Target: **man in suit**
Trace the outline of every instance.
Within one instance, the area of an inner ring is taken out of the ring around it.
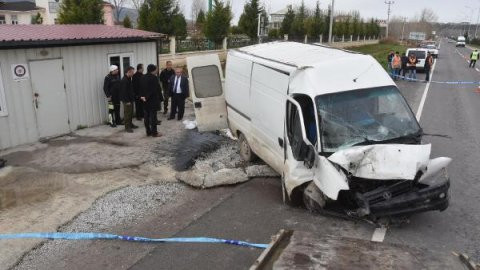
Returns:
[[[157,132],[157,112],[160,107],[160,103],[163,99],[159,82],[157,75],[157,68],[154,64],[147,65],[147,73],[141,78],[140,89],[140,99],[145,103],[143,104],[144,110],[144,122],[147,136],[158,137],[163,136]]]
[[[140,83],[142,76],[143,78],[143,73],[144,69],[143,64],[138,64],[136,73],[133,75],[132,80],[133,89],[135,94],[135,111],[136,119],[140,121],[143,117],[144,111],[143,107],[143,103],[140,99]]]
[[[171,113],[168,121],[174,119],[177,113],[177,120],[179,121],[183,119],[184,112],[185,106],[185,100],[189,95],[189,83],[187,78],[183,74],[183,68],[175,68],[175,74],[170,80],[170,84],[169,88],[172,99]]]

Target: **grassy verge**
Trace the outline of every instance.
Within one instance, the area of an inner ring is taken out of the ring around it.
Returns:
[[[406,46],[397,44],[373,44],[371,45],[366,45],[358,47],[354,47],[348,48],[348,50],[355,51],[372,55],[385,69],[387,66],[387,56],[390,51],[390,50],[397,51],[401,54],[406,52],[407,48]]]

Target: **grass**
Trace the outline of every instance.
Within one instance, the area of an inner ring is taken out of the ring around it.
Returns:
[[[397,51],[401,54],[407,51],[407,46],[396,44],[373,44],[371,45],[366,45],[358,47],[354,47],[348,48],[350,50],[372,55],[386,70],[387,64],[387,57],[388,53],[392,50],[395,52]]]

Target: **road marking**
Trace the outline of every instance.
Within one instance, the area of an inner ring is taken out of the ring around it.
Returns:
[[[420,120],[423,110],[427,96],[430,86],[431,81],[433,77],[434,71],[438,60],[434,62],[431,72],[430,76],[430,80],[427,84],[424,90],[424,92],[421,99],[419,107],[417,111],[416,117],[418,122],[420,122]]]
[[[383,242],[387,231],[387,228],[385,227],[380,227],[375,229],[371,239],[372,242]]]

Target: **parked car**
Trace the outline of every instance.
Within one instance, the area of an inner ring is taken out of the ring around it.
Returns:
[[[431,54],[434,58],[438,58],[439,54],[439,51],[436,45],[434,44],[427,44],[425,47]]]
[[[415,54],[418,61],[416,67],[417,70],[424,70],[425,61],[427,54],[429,50],[424,48],[409,48],[408,50],[407,48],[406,55],[408,56],[411,54]]]
[[[465,47],[466,45],[465,41],[466,41],[464,36],[460,36],[457,38],[456,47]]]
[[[448,206],[449,179],[446,173],[446,167],[451,161],[450,157],[430,159],[431,144],[421,145],[422,130],[412,111],[395,84],[383,67],[372,56],[334,48],[291,42],[273,42],[228,50],[224,91],[222,87],[222,68],[217,54],[187,57],[187,64],[196,120],[200,132],[229,128],[233,135],[238,137],[241,157],[250,162],[256,157],[261,158],[282,176],[282,188],[285,202],[294,203],[303,201],[308,209],[331,209],[330,205],[340,202],[343,207],[339,211],[346,215],[371,219],[376,219],[387,216],[406,216],[419,212],[434,210],[445,210]]]

